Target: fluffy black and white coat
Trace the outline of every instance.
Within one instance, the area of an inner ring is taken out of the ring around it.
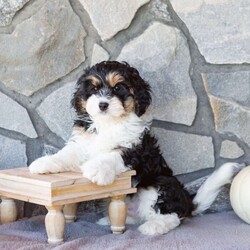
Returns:
[[[166,163],[161,154],[156,138],[150,134],[150,123],[143,118],[151,102],[150,86],[142,79],[137,70],[127,64],[112,61],[98,63],[84,73],[77,82],[77,89],[72,100],[72,104],[78,116],[73,128],[72,136],[64,148],[54,155],[42,157],[33,162],[29,168],[31,173],[41,174],[62,172],[72,170],[81,170],[84,177],[99,185],[109,185],[115,180],[116,176],[129,169],[134,169],[137,173],[132,183],[138,188],[138,193],[128,198],[128,214],[127,223],[141,223],[139,229],[142,233],[150,235],[163,234],[178,226],[182,219],[204,211],[211,205],[223,185],[230,182],[237,164],[230,163],[223,165],[220,169],[213,173],[201,187],[195,196],[188,193],[180,182],[173,176],[172,171]],[[108,218],[103,218],[98,222],[104,224],[108,222]]]

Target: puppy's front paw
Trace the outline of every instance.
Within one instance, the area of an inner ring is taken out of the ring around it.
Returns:
[[[29,167],[29,169],[30,173],[35,174],[43,174],[55,172],[56,166],[55,164],[50,157],[51,156],[44,156],[46,157],[42,157],[34,161]]]
[[[98,185],[108,185],[113,183],[115,179],[116,173],[115,174],[115,169],[111,166],[104,162],[92,160],[91,160],[87,162],[86,162],[83,167],[83,176],[87,178]]]

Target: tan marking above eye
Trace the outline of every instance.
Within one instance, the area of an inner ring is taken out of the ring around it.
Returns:
[[[89,76],[88,77],[87,75],[86,80],[91,80],[91,83],[95,86],[100,86],[101,85],[101,81],[99,79],[92,75]]]
[[[112,88],[113,87],[118,83],[124,81],[124,77],[122,76],[117,72],[113,72],[109,73],[106,77],[106,80],[109,84]]]

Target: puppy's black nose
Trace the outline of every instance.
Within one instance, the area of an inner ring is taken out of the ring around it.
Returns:
[[[104,102],[100,102],[99,105],[100,110],[103,111],[107,110],[107,109],[109,105],[108,103]]]

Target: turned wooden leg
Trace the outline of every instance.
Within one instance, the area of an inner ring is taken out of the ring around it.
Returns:
[[[0,205],[0,220],[2,223],[3,224],[15,221],[17,218],[17,210],[16,205],[14,200],[6,197],[1,197],[2,201]]]
[[[116,234],[120,234],[124,232],[125,230],[125,226],[127,211],[127,207],[124,201],[126,196],[127,195],[122,195],[120,196],[115,196],[111,198],[111,201],[109,207],[109,215],[111,226],[111,228],[112,232]]]
[[[63,214],[62,211],[63,206],[46,206],[48,212],[45,218],[45,223],[48,239],[48,243],[58,243],[63,241],[64,232],[65,224],[65,219]]]
[[[78,204],[76,203],[72,203],[74,204],[70,204],[64,205],[63,211],[66,223],[74,222],[76,219],[77,206]]]

